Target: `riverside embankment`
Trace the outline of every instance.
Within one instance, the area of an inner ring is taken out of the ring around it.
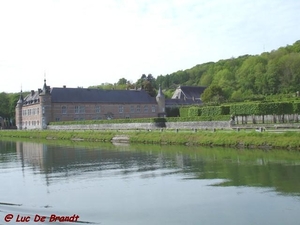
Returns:
[[[0,138],[2,137],[18,139],[22,138],[31,139],[63,140],[97,142],[115,142],[138,143],[150,144],[171,145],[188,145],[195,146],[199,145],[208,146],[217,146],[241,148],[286,149],[300,150],[300,133],[296,129],[294,130],[277,129],[260,132],[258,132],[253,129],[243,129],[244,127],[239,127],[239,129],[210,129],[206,130],[186,129],[160,129],[152,130],[148,129],[138,130],[84,130],[0,130]]]

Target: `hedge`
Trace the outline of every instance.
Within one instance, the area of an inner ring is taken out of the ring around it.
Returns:
[[[235,115],[239,115],[243,116],[250,115],[276,115],[291,114],[295,113],[297,112],[295,111],[300,109],[300,107],[296,105],[300,103],[284,102],[268,102],[266,103],[248,103],[236,104],[230,105],[230,114]]]
[[[68,121],[50,122],[50,125],[67,125],[80,124],[84,125],[89,124],[106,124],[111,123],[109,124],[116,123],[151,123],[172,122],[179,122],[200,121],[229,121],[230,119],[229,115],[220,115],[218,116],[204,116],[184,117],[174,117],[156,118],[152,118],[132,119],[123,119],[103,120],[90,120],[72,121]]]

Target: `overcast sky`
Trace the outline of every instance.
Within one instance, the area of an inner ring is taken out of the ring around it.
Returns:
[[[144,74],[151,74],[155,77],[190,68],[198,64],[249,54],[260,54],[265,51],[269,51],[291,44],[300,39],[300,0],[153,0],[0,0],[0,92],[19,92],[22,86],[23,91],[42,88],[45,72],[48,85],[52,87],[60,87],[64,85],[68,87],[86,87],[103,83],[116,83],[122,77],[134,82]]]

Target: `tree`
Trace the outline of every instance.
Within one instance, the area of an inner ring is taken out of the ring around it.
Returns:
[[[5,92],[1,92],[3,93],[0,93],[0,116],[4,118],[10,118],[10,109],[9,98],[8,94],[5,93]]]
[[[117,85],[126,85],[127,83],[127,79],[123,78],[119,79],[119,81],[117,83]]]
[[[205,89],[205,90],[201,96],[201,100],[206,103],[211,102],[220,103],[224,101],[225,99],[224,92],[220,86],[216,85],[212,85]]]

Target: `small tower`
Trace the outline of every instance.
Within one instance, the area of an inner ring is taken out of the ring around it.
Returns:
[[[22,94],[22,90],[21,90],[19,99],[16,106],[15,116],[17,129],[21,130],[22,128],[23,121],[22,118],[22,111],[24,99]]]
[[[157,96],[156,95],[156,99],[158,106],[158,117],[165,117],[165,97],[161,89],[161,86],[159,86],[159,90]]]
[[[50,88],[46,83],[46,79],[44,79],[44,83],[42,91],[39,95],[40,101],[40,122],[41,120],[40,124],[42,129],[46,129],[48,124],[51,120],[51,97]]]

